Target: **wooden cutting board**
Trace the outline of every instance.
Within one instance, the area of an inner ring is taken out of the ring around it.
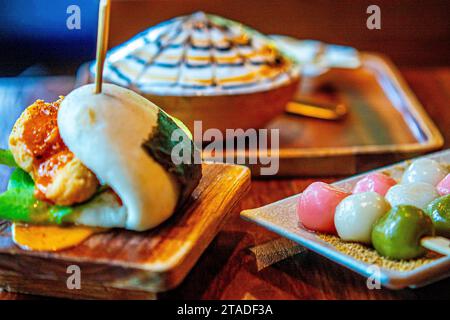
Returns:
[[[244,196],[250,185],[250,171],[246,167],[222,164],[203,164],[203,177],[199,185],[195,190],[186,206],[158,228],[142,233],[116,229],[92,236],[81,244],[71,249],[57,252],[35,252],[22,250],[12,242],[9,223],[0,222],[0,288],[10,291],[50,296],[74,298],[133,299],[157,298],[157,293],[174,288],[182,281],[220,229],[226,218],[240,199]],[[72,265],[80,267],[81,289],[69,289],[67,285],[68,278],[74,274],[68,272],[68,267]]]

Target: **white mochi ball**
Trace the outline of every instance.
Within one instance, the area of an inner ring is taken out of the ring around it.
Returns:
[[[423,158],[414,161],[408,168],[405,172],[402,178],[401,183],[405,184],[410,183],[422,182],[431,184],[431,185],[435,186],[446,176],[447,172],[446,168],[441,165],[437,162],[431,159]]]
[[[336,229],[340,238],[346,241],[354,241],[369,244],[371,243],[371,234],[374,223],[390,209],[389,203],[382,196],[375,192],[364,192],[362,193],[354,194],[347,197],[337,206],[334,219]]]
[[[415,183],[401,184],[396,185],[389,189],[385,197],[392,207],[400,205],[411,205],[421,209],[425,210],[428,204],[435,199],[439,197],[439,194],[436,188],[432,185],[428,183],[420,182]]]

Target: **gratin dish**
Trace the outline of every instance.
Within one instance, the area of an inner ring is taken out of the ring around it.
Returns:
[[[351,242],[345,242],[334,236],[311,232],[300,226],[298,222],[297,209],[299,194],[262,207],[241,212],[241,216],[245,219],[254,222],[315,252],[339,264],[356,272],[365,277],[373,277],[375,271],[379,271],[378,275],[381,285],[392,289],[413,288],[422,286],[450,276],[450,257],[429,253],[423,258],[405,261],[394,261],[380,257],[373,249]],[[408,165],[410,161],[405,162],[372,171],[386,173],[395,178],[400,177]],[[362,174],[334,183],[334,185],[350,191],[356,183],[367,174]],[[450,149],[424,157],[443,163],[450,163]],[[379,268],[374,270],[374,266]]]
[[[104,80],[134,90],[160,106],[167,112],[180,119],[192,130],[194,120],[201,120],[203,129],[216,128],[223,132],[228,128],[260,128],[276,116],[283,113],[285,106],[295,92],[299,82],[300,74],[299,66],[279,49],[272,39],[242,24],[214,15],[197,12],[190,15],[178,17],[159,24],[143,32],[121,45],[110,50],[105,61]],[[93,81],[95,74],[95,62],[90,65],[89,81]]]

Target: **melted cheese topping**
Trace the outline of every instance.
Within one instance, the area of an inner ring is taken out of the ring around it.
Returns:
[[[185,96],[238,94],[269,90],[290,83],[299,76],[299,68],[279,50],[271,39],[256,31],[233,21],[201,12],[187,16],[177,17],[146,30],[122,45],[111,50],[105,61],[104,77],[107,81],[132,88],[146,94]],[[95,64],[90,69],[95,77]]]

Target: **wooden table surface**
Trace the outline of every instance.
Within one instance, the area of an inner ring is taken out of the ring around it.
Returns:
[[[369,290],[366,286],[366,279],[309,251],[300,253],[258,271],[255,256],[249,249],[279,237],[260,227],[239,218],[239,212],[243,209],[258,207],[300,192],[310,183],[313,179],[296,178],[289,179],[253,180],[251,189],[235,211],[232,217],[202,256],[197,264],[184,281],[178,288],[162,296],[168,299],[450,299],[450,278],[420,289],[393,291],[387,289]],[[446,141],[445,148],[450,146],[450,67],[438,67],[436,68],[410,68],[401,70],[405,78],[442,133]],[[2,113],[0,119],[0,130],[7,127],[11,120],[4,117],[6,113],[10,119],[17,113],[16,106],[32,98],[37,98],[41,94],[45,98],[67,93],[73,84],[73,78],[64,78],[48,86],[42,84],[45,79],[37,79],[25,84],[23,79],[0,79],[0,106]],[[37,298],[26,295],[2,292],[0,299],[28,299]],[[337,179],[324,179],[329,182]],[[0,147],[6,142],[2,139]]]

